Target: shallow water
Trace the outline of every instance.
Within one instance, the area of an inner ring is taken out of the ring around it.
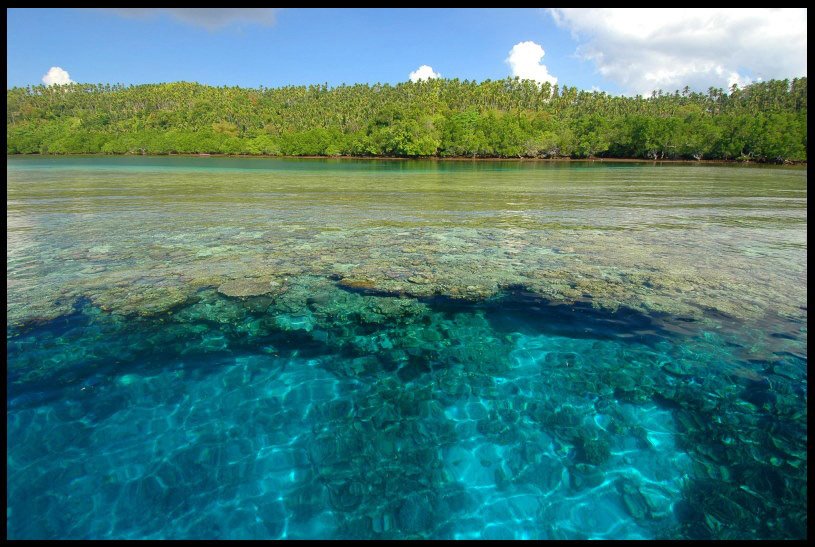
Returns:
[[[9,158],[7,164],[8,538],[803,538],[806,530],[806,170],[737,166],[290,160],[198,158]]]

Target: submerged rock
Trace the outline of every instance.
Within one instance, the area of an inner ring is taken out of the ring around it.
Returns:
[[[399,525],[403,531],[411,533],[421,532],[425,532],[431,529],[432,522],[433,518],[431,505],[426,496],[417,493],[413,493],[404,500],[399,509],[397,517]]]
[[[622,498],[623,504],[627,512],[636,520],[644,520],[649,514],[649,507],[646,499],[637,486],[630,480],[624,479],[619,482],[617,486]]]
[[[570,485],[574,490],[578,491],[585,488],[593,488],[602,484],[605,479],[604,474],[598,469],[591,465],[582,464],[578,464],[569,470]]]
[[[371,517],[372,523],[372,528],[374,532],[378,534],[383,533],[387,533],[392,529],[393,525],[393,518],[391,514],[387,512],[382,513],[384,514],[373,516]]]
[[[600,465],[609,459],[611,453],[609,443],[602,439],[587,439],[583,440],[580,453],[581,459],[590,464],[595,465]]]
[[[217,290],[220,293],[230,297],[244,297],[259,296],[271,293],[280,293],[283,286],[280,282],[274,280],[256,279],[249,279],[245,278],[228,281],[220,285]]]

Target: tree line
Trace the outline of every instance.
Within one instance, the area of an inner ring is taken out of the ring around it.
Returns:
[[[705,93],[685,89],[668,94],[659,89],[648,96],[619,96],[515,78],[482,81],[443,79],[396,84],[317,85],[270,88],[215,87],[185,82],[139,85],[81,84],[17,87],[7,90],[7,154],[58,154],[81,153],[130,154],[207,153],[273,155],[440,157],[485,157],[701,159],[748,160],[774,162],[807,161],[807,124],[806,77],[790,80],[772,80],[729,89],[711,88]]]

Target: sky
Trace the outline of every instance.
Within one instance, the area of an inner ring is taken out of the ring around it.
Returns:
[[[656,88],[671,92],[687,85],[698,91],[764,80],[800,77],[807,74],[806,8],[697,9],[693,8],[390,9],[166,8],[16,8],[7,10],[7,87],[75,82],[136,84],[181,81],[246,87],[321,84],[390,83],[441,77],[483,81],[515,76],[613,94],[648,94]]]

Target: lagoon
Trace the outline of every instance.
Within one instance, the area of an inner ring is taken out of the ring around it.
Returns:
[[[475,162],[157,157],[11,157],[7,158],[8,534],[10,538],[511,538],[519,539],[640,538],[804,538],[806,528],[806,316],[806,169],[740,165],[574,162]]]

